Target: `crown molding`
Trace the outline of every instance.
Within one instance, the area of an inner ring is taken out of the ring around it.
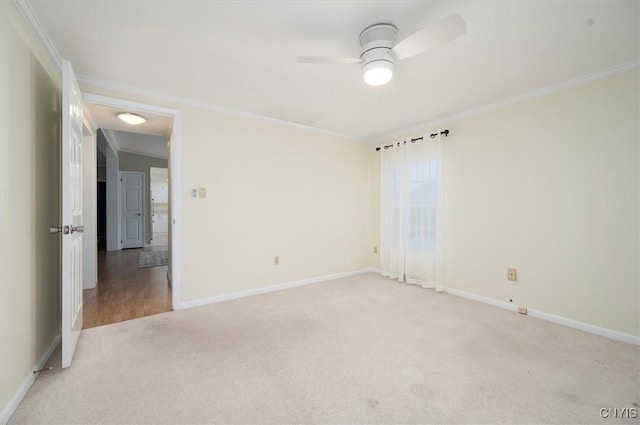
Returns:
[[[458,113],[439,117],[421,124],[413,125],[400,130],[396,130],[371,139],[364,139],[355,135],[342,133],[246,111],[243,111],[182,97],[168,95],[81,75],[76,76],[77,80],[85,86],[99,88],[122,93],[140,96],[174,104],[197,107],[203,109],[244,117],[310,131],[322,134],[375,145],[396,137],[400,137],[413,132],[417,132],[453,121],[472,116],[513,104],[532,99],[597,80],[625,72],[640,67],[640,60],[635,60],[598,71],[560,83],[552,85],[516,96],[494,102]],[[12,0],[16,7],[25,20],[52,61],[58,69],[62,70],[62,59],[54,45],[43,28],[35,14],[28,0]]]
[[[39,20],[33,10],[30,3],[26,0],[12,0],[17,9],[44,49],[51,60],[60,72],[62,69],[62,59],[54,45],[42,26]]]
[[[109,129],[102,129],[108,144],[110,145],[112,150],[118,155],[122,152],[136,155],[154,158],[164,160],[168,160],[168,150],[165,156],[134,149],[121,147],[119,136],[116,134],[115,130]]]
[[[178,110],[156,105],[152,105],[123,99],[83,92],[83,100],[85,103],[94,104],[117,108],[123,108],[131,111],[143,113],[149,113],[174,118],[180,115]]]
[[[102,129],[102,131],[104,135],[106,140],[113,152],[117,155],[117,154],[120,150],[120,146],[117,135],[116,135],[112,129]]]
[[[159,155],[141,151],[142,150],[137,150],[128,148],[124,148],[117,151],[120,153],[126,153],[141,156],[157,159],[164,160],[168,160],[168,155],[166,156]]]
[[[76,77],[79,83],[87,88],[97,88],[121,93],[134,95],[169,103],[173,105],[182,105],[195,107],[216,112],[219,112],[242,117],[250,118],[262,121],[305,130],[359,142],[368,142],[364,139],[350,134],[341,133],[307,125],[255,113],[212,104],[183,97],[173,96],[151,91],[142,90],[134,87],[111,82],[82,75],[77,75]]]
[[[509,105],[518,103],[578,86],[601,79],[623,73],[640,67],[640,60],[632,61],[591,73],[560,83],[548,86],[516,96],[487,104],[479,107],[472,108],[462,112],[436,118],[436,119],[385,134],[372,140],[371,144],[376,145],[397,137],[402,137],[410,133],[418,133],[425,132],[427,129],[443,125],[454,121],[473,116]]]
[[[136,88],[90,77],[77,75],[78,82],[87,86],[120,92],[124,94],[130,94],[177,104],[196,107],[217,112],[221,112],[291,127],[315,132],[331,136],[362,142],[367,141],[357,136],[331,131],[316,127],[259,114],[211,104],[187,98],[172,96],[156,92],[143,90]],[[60,55],[35,14],[28,0],[12,0],[16,7],[50,58],[58,69],[62,70],[62,59]]]

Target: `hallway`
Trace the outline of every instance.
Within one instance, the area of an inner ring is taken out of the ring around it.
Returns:
[[[138,268],[138,262],[141,252],[167,250],[167,246],[117,251],[98,251],[98,283],[95,288],[84,290],[83,329],[132,319],[156,314],[172,310],[171,289],[167,280],[167,266],[160,266],[144,268]]]

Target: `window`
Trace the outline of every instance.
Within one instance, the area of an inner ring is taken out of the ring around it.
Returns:
[[[410,211],[409,232],[409,240],[410,248],[414,250],[433,252],[435,249],[436,227],[437,178],[437,161],[433,160],[414,163],[409,165],[409,185],[410,189],[409,198]]]
[[[442,224],[443,171],[442,144],[440,138],[412,144],[398,144],[391,149],[381,152],[381,179],[380,254],[381,274],[408,283],[418,284],[424,287],[434,287],[439,291],[444,289],[442,240],[443,234]]]
[[[431,252],[435,251],[436,231],[436,216],[438,164],[436,160],[414,161],[405,166],[399,165],[394,168],[393,214],[394,232],[401,232],[401,227],[405,227],[406,241],[410,250],[425,252]],[[408,187],[407,211],[408,215],[403,221],[401,216],[402,204],[402,187],[405,183]],[[399,239],[395,239],[395,248],[400,243]],[[404,220],[408,220],[407,225],[403,226]]]

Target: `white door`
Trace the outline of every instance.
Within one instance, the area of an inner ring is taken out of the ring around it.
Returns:
[[[168,233],[168,182],[164,181],[151,181],[151,194],[152,224],[152,230],[154,235],[158,233]]]
[[[143,247],[144,243],[144,173],[136,172],[121,172],[122,188],[122,248],[138,248]]]
[[[66,59],[63,63],[62,118],[61,166],[62,201],[62,253],[61,257],[62,285],[62,368],[70,367],[82,326],[83,290],[82,273],[83,252],[82,241],[83,224],[82,215],[82,168],[83,106],[82,96],[70,63]]]

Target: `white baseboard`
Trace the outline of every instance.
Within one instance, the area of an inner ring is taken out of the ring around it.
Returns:
[[[228,294],[183,302],[178,306],[174,306],[174,310],[184,309],[256,295],[292,288],[335,279],[367,273],[380,273],[378,268],[366,268],[365,269],[322,276],[284,283]],[[533,309],[528,309],[529,316],[570,327],[616,340],[640,346],[640,337],[574,320]],[[445,293],[469,299],[517,313],[518,306],[514,304],[452,288],[446,288]]]
[[[636,336],[582,322],[571,319],[532,309],[528,309],[528,314],[529,316],[556,323],[612,339],[640,346],[640,336]]]
[[[61,340],[61,334],[59,333],[54,338],[52,342],[48,348],[25,378],[14,394],[4,407],[0,413],[0,425],[6,425],[22,400],[34,382],[37,376],[33,371],[42,369],[45,365],[57,347]]]
[[[367,268],[359,270],[339,273],[304,279],[296,281],[282,283],[254,289],[227,294],[188,301],[180,303],[178,307],[174,306],[174,310],[184,309],[211,304],[245,297],[273,292],[295,287],[352,276],[367,273],[376,273],[376,269],[372,268]]]
[[[504,309],[515,312],[517,312],[518,306],[513,304],[491,298],[482,296],[476,294],[463,291],[451,288],[445,288],[445,292],[460,297],[469,299]]]
[[[532,317],[563,325],[616,340],[636,345],[640,345],[640,337],[578,321],[533,309],[527,309],[527,314]],[[510,303],[451,288],[447,288],[444,292],[457,296],[469,299],[487,304],[511,311],[517,312],[518,306]]]

